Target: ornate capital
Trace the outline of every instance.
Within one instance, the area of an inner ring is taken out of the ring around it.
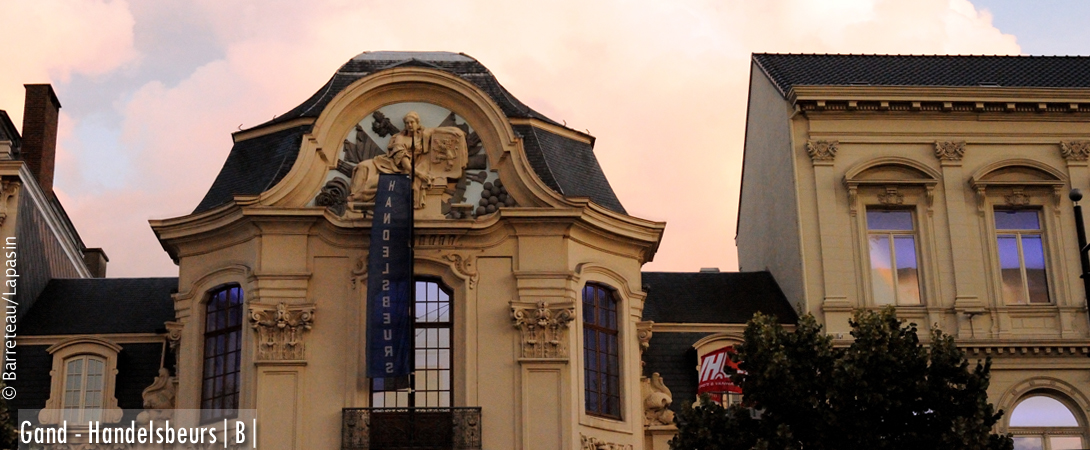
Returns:
[[[1076,161],[1087,161],[1090,156],[1090,141],[1082,140],[1077,141],[1062,141],[1060,144],[1061,155],[1069,162]]]
[[[292,305],[282,302],[274,306],[265,304],[251,304],[250,311],[251,326],[258,334],[258,344],[257,361],[305,360],[305,347],[302,334],[312,328],[315,309],[314,304],[298,305]]]
[[[574,318],[574,308],[570,306],[563,306],[550,308],[547,302],[537,302],[537,307],[511,305],[513,325],[520,330],[521,346],[521,358],[539,358],[565,360],[569,357],[567,345],[567,333],[568,325]]]
[[[965,150],[966,141],[940,141],[935,143],[935,156],[941,161],[957,162],[962,160]]]
[[[808,140],[806,144],[807,151],[813,162],[832,162],[834,159],[838,150],[839,142],[835,140],[831,141],[820,140],[816,141],[812,140]]]
[[[645,417],[644,426],[657,426],[672,425],[674,422],[674,413],[668,408],[672,403],[672,394],[668,387],[666,387],[659,373],[652,373],[651,378],[645,377],[641,377],[641,392],[643,400],[644,415]]]
[[[587,436],[580,433],[581,441],[581,450],[632,450],[633,446],[630,444],[619,444],[606,442],[596,438]]]

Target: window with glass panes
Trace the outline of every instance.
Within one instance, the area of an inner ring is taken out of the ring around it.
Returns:
[[[372,379],[372,407],[449,407],[453,405],[452,390],[452,363],[453,359],[452,336],[452,305],[450,293],[436,281],[418,280],[414,284],[415,293],[413,309],[414,313],[414,371],[407,379],[385,378]]]
[[[1030,396],[1020,401],[1011,413],[1009,424],[1014,438],[1014,450],[1067,450],[1084,449],[1084,431],[1072,410],[1062,402],[1049,396],[1039,394]]]
[[[1006,304],[1042,304],[1049,303],[1049,298],[1045,262],[1044,243],[1039,211],[1035,210],[995,210],[994,215],[1002,294]]]
[[[70,358],[65,361],[65,383],[64,387],[63,416],[65,421],[76,423],[85,423],[99,420],[103,405],[103,395],[105,379],[105,360],[87,355],[81,355]]]
[[[220,289],[212,293],[206,305],[201,413],[202,422],[206,422],[236,416],[239,403],[243,300],[241,287],[233,286]]]
[[[621,419],[619,354],[618,341],[618,311],[617,302],[613,291],[603,286],[588,283],[583,290],[584,378],[585,404],[587,414]]]
[[[866,215],[869,252],[871,267],[871,281],[874,303],[878,305],[917,305],[921,303],[920,280],[918,267],[917,238],[913,212],[909,210],[868,209]]]

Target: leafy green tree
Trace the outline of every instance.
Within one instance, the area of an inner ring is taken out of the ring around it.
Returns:
[[[731,378],[744,392],[743,404],[725,408],[705,400],[699,406],[683,408],[678,418],[679,433],[669,444],[676,450],[793,449],[817,450],[862,449],[929,449],[1012,450],[1012,438],[991,433],[1001,414],[987,401],[990,361],[979,362],[972,368],[951,337],[934,330],[928,347],[921,344],[915,324],[904,324],[891,307],[877,312],[857,310],[851,321],[853,341],[848,347],[836,347],[810,314],[803,317],[793,331],[787,331],[771,317],[758,314],[748,323],[743,344],[736,348],[741,370]]]

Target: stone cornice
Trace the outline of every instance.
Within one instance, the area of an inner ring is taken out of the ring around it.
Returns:
[[[1068,105],[1072,103],[1079,104],[1083,110],[1090,110],[1090,89],[1064,88],[990,87],[936,87],[914,86],[829,86],[794,86],[786,94],[787,100],[795,104],[806,101],[828,101],[927,102],[949,102],[1020,103],[1035,104],[1039,103]]]

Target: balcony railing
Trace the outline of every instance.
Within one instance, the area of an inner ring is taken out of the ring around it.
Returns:
[[[449,408],[343,408],[342,435],[342,450],[481,450],[481,407],[456,407]]]

